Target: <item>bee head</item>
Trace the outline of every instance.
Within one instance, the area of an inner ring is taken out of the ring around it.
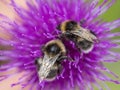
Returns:
[[[57,29],[62,31],[62,33],[71,31],[75,29],[78,25],[77,22],[70,20],[68,20],[63,22],[57,26]]]
[[[64,45],[61,40],[57,39],[56,40],[52,40],[48,42],[43,46],[42,51],[45,52],[43,53],[48,55],[51,56],[56,56],[57,54],[61,54],[62,55],[66,54],[66,50]]]
[[[73,21],[70,21],[66,22],[65,30],[67,31],[71,31],[75,29],[76,26],[77,28],[77,22]]]
[[[50,44],[43,48],[45,49],[43,49],[47,54],[52,55],[56,55],[60,53],[61,49],[57,44],[53,43],[52,45],[52,43]]]

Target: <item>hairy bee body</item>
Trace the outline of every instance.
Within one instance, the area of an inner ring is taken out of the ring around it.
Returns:
[[[57,75],[59,75],[63,67],[62,66],[61,63],[59,61],[57,61],[51,66],[51,68],[46,68],[46,67],[44,67],[42,69],[43,61],[42,60],[43,60],[43,58],[40,58],[36,60],[37,69],[39,77],[40,80],[39,81],[46,80],[46,81],[53,81],[56,78]],[[41,74],[45,72],[47,72],[45,74]],[[46,74],[47,73],[47,74]],[[45,74],[46,74],[46,75]]]
[[[43,46],[42,50],[44,54],[44,57],[42,57],[36,60],[36,64],[38,72],[39,79],[41,79],[38,81],[44,81],[42,80],[50,81],[54,80],[56,77],[56,76],[60,74],[62,68],[61,61],[67,58],[68,57],[64,55],[66,55],[66,49],[64,45],[61,41],[57,39],[58,40],[52,40],[48,42]]]
[[[76,46],[81,49],[81,51],[85,52],[83,53],[88,53],[92,50],[94,46],[93,42],[91,42],[87,40],[82,38],[78,38],[76,41]]]
[[[97,38],[95,34],[93,34],[93,32],[80,26],[80,24],[74,21],[70,20],[67,20],[58,25],[57,29],[61,30],[63,36],[68,39],[73,41],[73,43],[74,41],[76,45],[78,49],[79,49],[85,53],[89,53],[93,48],[95,41],[97,41]]]

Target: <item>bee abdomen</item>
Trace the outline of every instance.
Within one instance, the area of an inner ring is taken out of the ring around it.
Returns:
[[[85,40],[81,41],[79,41],[78,44],[81,48],[86,50],[87,49],[91,47],[93,43],[89,41]]]
[[[51,79],[55,77],[56,75],[57,77],[57,69],[53,69],[52,71],[51,69],[47,77],[45,78]]]

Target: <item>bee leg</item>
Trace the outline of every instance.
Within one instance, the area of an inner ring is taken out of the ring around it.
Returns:
[[[40,50],[42,50],[44,53],[45,49],[45,45],[41,45]]]
[[[35,62],[35,64],[36,66],[38,62],[36,58],[34,64]]]
[[[60,34],[56,36],[59,38],[63,38],[63,34]]]
[[[62,39],[66,38],[65,37],[65,34],[61,33],[62,34],[57,35],[57,38]]]
[[[81,54],[81,50],[79,45],[77,43],[76,45],[77,49]]]
[[[38,61],[39,57],[35,58],[35,61],[34,62],[36,66],[38,63]]]
[[[55,28],[59,30],[60,30],[61,24],[60,24]]]
[[[59,58],[58,61],[60,61],[60,62],[64,60],[65,59],[69,59],[70,61],[74,61],[71,57],[65,56],[63,56]]]
[[[95,31],[94,33],[91,29],[90,32],[91,33],[96,36]]]
[[[55,35],[53,36],[56,38],[63,39],[64,37],[62,33],[61,34]]]
[[[61,74],[63,69],[63,67],[60,63],[58,66],[58,74]]]
[[[63,39],[67,36],[72,34],[69,32],[65,32],[67,33],[62,33],[58,35],[57,34],[58,38],[63,38]]]
[[[73,62],[74,61],[71,57],[67,56],[66,55],[66,59],[68,59]]]

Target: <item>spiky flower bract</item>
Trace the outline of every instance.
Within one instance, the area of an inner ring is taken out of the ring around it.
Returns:
[[[97,86],[97,88],[101,90],[102,88],[103,87],[99,84],[100,80],[103,84],[106,80],[107,81],[113,82],[119,84],[120,82],[112,79],[108,76],[111,75],[117,78],[117,76],[107,69],[103,64],[103,62],[114,62],[119,61],[120,57],[119,53],[112,50],[114,48],[119,48],[119,45],[116,43],[120,40],[112,40],[113,37],[118,36],[120,35],[120,33],[119,32],[111,33],[111,29],[112,30],[120,26],[120,19],[116,20],[112,22],[104,22],[98,17],[110,8],[115,1],[114,0],[108,1],[109,0],[105,0],[100,4],[99,5],[99,0],[92,0],[88,1],[82,0],[50,0],[52,1],[46,0],[33,0],[30,2],[26,2],[27,7],[28,5],[28,9],[23,9],[25,8],[20,7],[12,0],[11,0],[11,4],[14,9],[17,13],[18,17],[19,15],[20,20],[11,21],[5,16],[1,14],[0,17],[2,19],[0,22],[0,27],[6,32],[10,35],[10,39],[6,39],[0,38],[0,44],[3,46],[7,47],[9,46],[10,48],[3,51],[3,50],[0,51],[1,55],[0,60],[9,60],[9,63],[4,65],[0,68],[0,73],[9,71],[13,68],[17,68],[17,70],[14,74],[24,72],[24,75],[20,78],[18,82],[11,85],[13,86],[17,85],[21,85],[23,89],[29,85],[30,85],[30,90],[36,88],[36,90],[42,90],[40,89],[47,90],[75,90],[75,88],[81,90],[88,90],[86,89],[94,90],[93,85]],[[73,42],[67,40],[63,40],[63,42],[66,47],[67,51],[67,55],[71,57],[75,60],[74,62],[64,61],[62,64],[64,68],[63,69],[62,73],[53,81],[49,82],[45,82],[39,83],[36,67],[34,63],[35,59],[43,56],[43,54],[41,48],[45,43],[51,40],[56,39],[56,36],[60,34],[60,32],[55,28],[59,25],[58,24],[66,20],[74,20],[77,22],[79,22],[84,19],[85,21],[82,27],[86,28],[93,31],[96,35],[99,40],[99,43],[94,44],[94,49],[89,53],[88,54],[80,53],[77,49]],[[13,75],[9,74],[5,74],[5,75],[0,76],[1,81]],[[106,72],[107,74],[103,73]],[[34,3],[31,2],[34,1]]]

